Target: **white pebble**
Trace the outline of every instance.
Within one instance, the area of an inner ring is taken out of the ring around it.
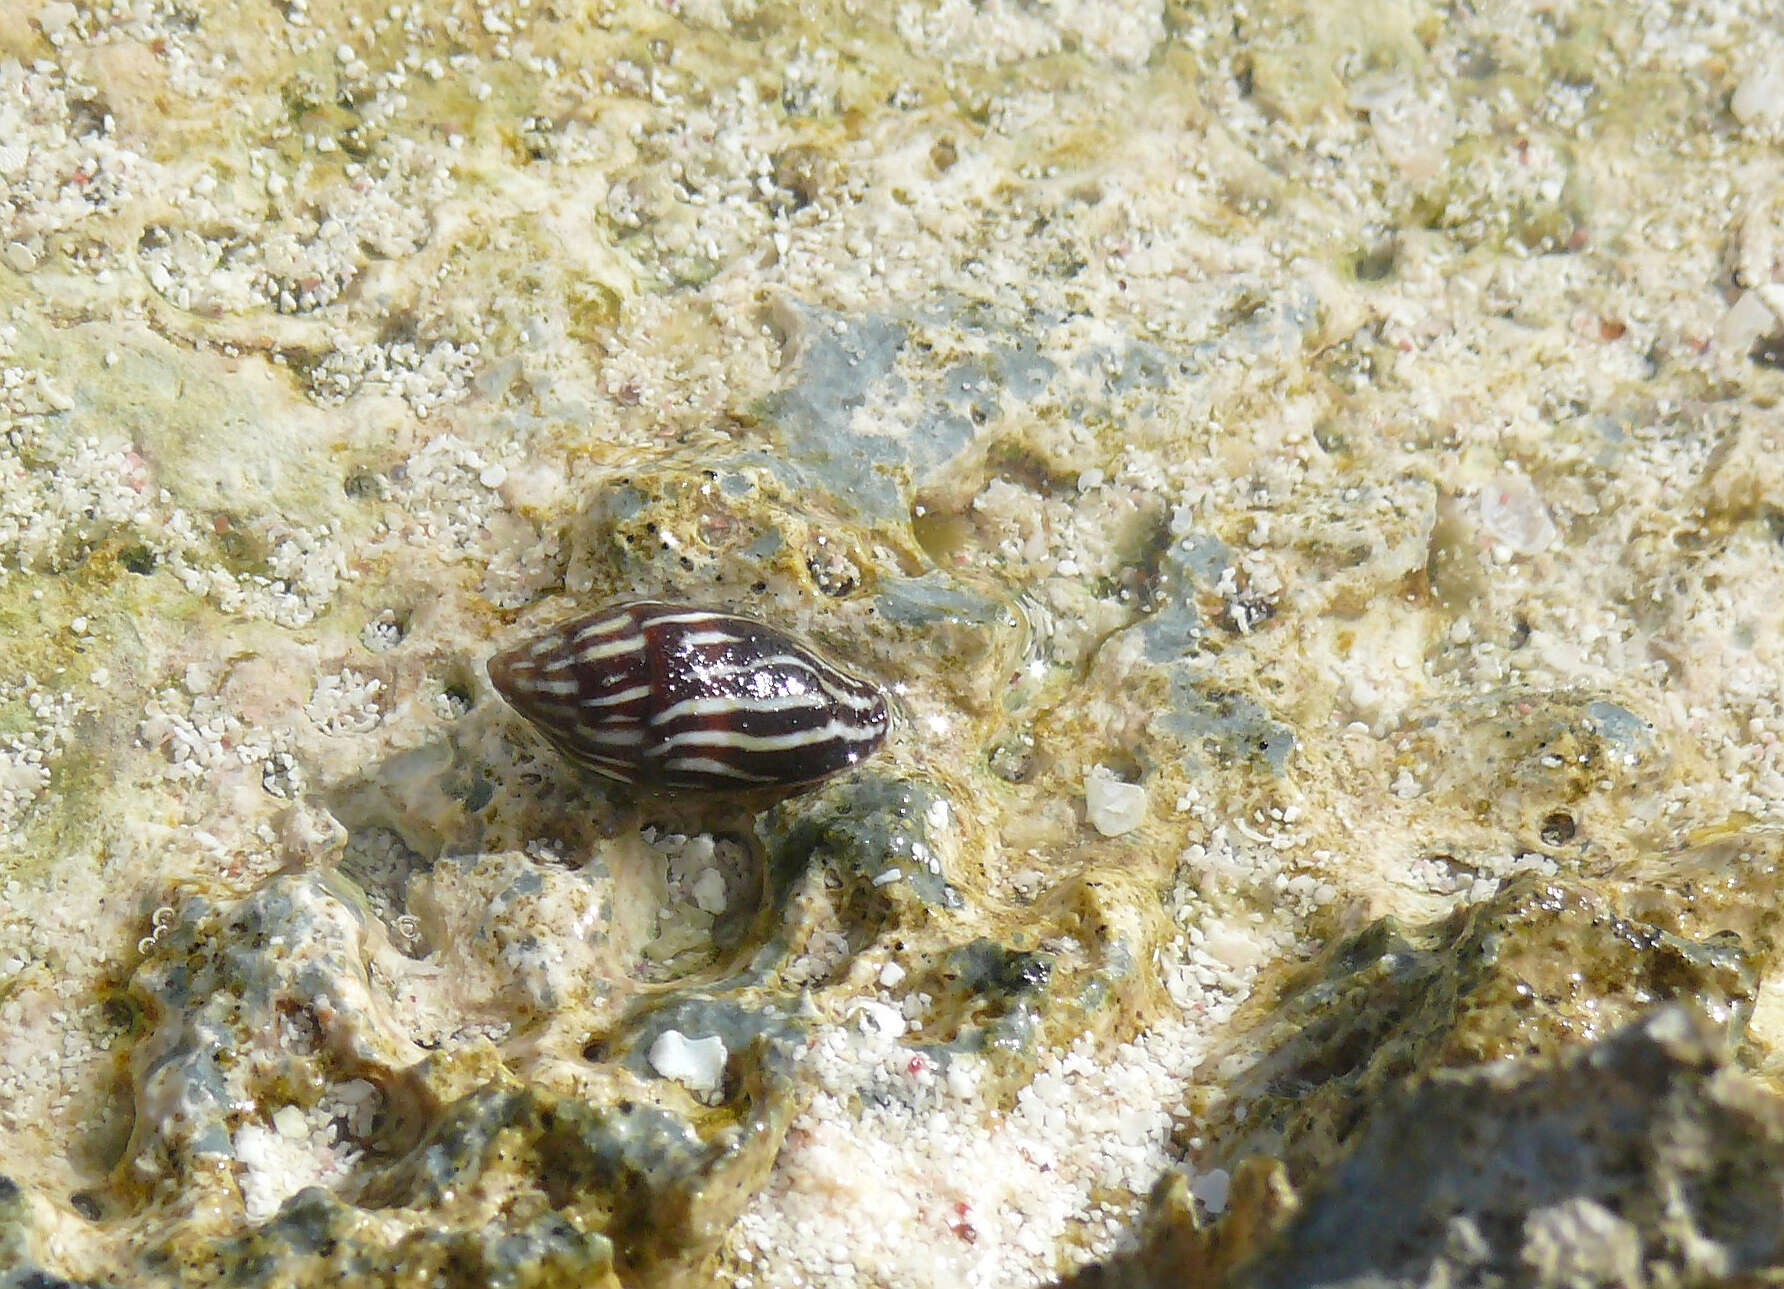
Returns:
[[[692,885],[692,892],[695,903],[702,911],[715,916],[725,911],[727,904],[725,880],[717,868],[708,868],[701,873]]]
[[[1210,956],[1232,969],[1241,970],[1258,964],[1264,957],[1268,946],[1256,936],[1247,932],[1244,928],[1215,920],[1206,926],[1201,947]]]
[[[849,1007],[849,1012],[857,1016],[858,1029],[866,1037],[887,1041],[894,1040],[905,1033],[905,1018],[895,1009],[873,1000],[857,999]]]
[[[1777,325],[1778,319],[1757,290],[1751,290],[1742,294],[1720,319],[1714,333],[1714,341],[1719,348],[1738,357],[1745,357],[1757,341]]]
[[[976,1068],[969,1066],[963,1058],[957,1057],[948,1066],[946,1080],[949,1091],[953,1096],[963,1100],[971,1098],[977,1091],[979,1076]]]
[[[1541,499],[1528,479],[1518,475],[1502,474],[1481,491],[1480,514],[1483,526],[1493,540],[1519,555],[1534,555],[1546,550],[1557,538],[1557,529]]]
[[[478,477],[484,487],[492,489],[498,488],[506,481],[508,472],[505,467],[499,464],[494,464],[484,468]]]
[[[283,1138],[298,1139],[307,1135],[308,1127],[305,1115],[299,1107],[287,1104],[275,1111],[272,1117],[274,1127]]]
[[[1101,835],[1113,837],[1132,831],[1143,822],[1147,809],[1147,794],[1143,785],[1127,783],[1115,778],[1106,768],[1099,765],[1093,767],[1085,781],[1086,812],[1090,823]]]
[[[62,33],[72,24],[78,15],[76,6],[63,0],[53,0],[40,8],[37,14],[38,24],[46,37],[53,37]]]
[[[1784,59],[1774,57],[1749,70],[1731,96],[1729,106],[1732,113],[1743,125],[1762,128],[1775,125],[1784,120]]]
[[[648,1053],[648,1061],[658,1075],[679,1083],[698,1096],[706,1098],[717,1092],[721,1086],[728,1053],[723,1040],[717,1035],[690,1039],[677,1030],[668,1029],[663,1031],[653,1043]]]
[[[881,987],[889,989],[894,988],[905,979],[907,973],[901,965],[895,962],[886,962],[878,974],[878,981]]]

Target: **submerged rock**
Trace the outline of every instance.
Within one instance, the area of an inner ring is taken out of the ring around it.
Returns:
[[[1548,1289],[1582,1285],[1722,1283],[1772,1271],[1784,1260],[1784,1104],[1728,1065],[1724,1038],[1687,1004],[1658,1009],[1599,1042],[1553,1059],[1445,1071],[1393,1091],[1375,1107],[1349,1155],[1306,1194],[1302,1211],[1231,1283],[1238,1289],[1312,1289],[1316,1287],[1522,1284]]]
[[[6,1175],[0,1173],[0,1289],[110,1289],[110,1284],[103,1282],[71,1280],[50,1271],[37,1260],[37,1240],[29,1218],[26,1193]]]
[[[1705,1284],[1768,1278],[1784,1258],[1784,1103],[1731,1065],[1724,1034],[1684,1003],[1649,1012],[1601,1040],[1537,1057],[1438,1070],[1385,1087],[1344,1156],[1297,1191],[1275,1160],[1253,1155],[1236,1170],[1228,1211],[1214,1224],[1200,1214],[1183,1173],[1168,1174],[1151,1196],[1137,1248],[1062,1281],[1062,1289],[1413,1289],[1434,1284],[1572,1289],[1580,1285]]]
[[[1639,895],[1614,900],[1585,884],[1523,876],[1511,882],[1494,898],[1422,929],[1384,920],[1333,945],[1247,1039],[1214,1055],[1206,1070],[1221,1091],[1202,1158],[1232,1161],[1257,1152],[1283,1157],[1297,1185],[1322,1175],[1343,1152],[1382,1094],[1405,1078],[1501,1060],[1556,1057],[1642,1015],[1658,1002],[1689,1002],[1735,1041],[1755,1001],[1759,964],[1770,948],[1727,933],[1697,940],[1625,910]]]

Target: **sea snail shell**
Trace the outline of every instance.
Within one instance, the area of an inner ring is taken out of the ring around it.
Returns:
[[[571,761],[604,777],[648,788],[732,791],[787,789],[811,784],[863,761],[883,742],[890,724],[884,692],[823,658],[809,645],[760,621],[730,613],[659,601],[619,601],[561,624],[490,659],[488,673],[501,696]]]

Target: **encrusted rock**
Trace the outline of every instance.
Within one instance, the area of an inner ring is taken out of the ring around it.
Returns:
[[[1657,1010],[1598,1042],[1553,1058],[1444,1071],[1393,1090],[1376,1106],[1348,1156],[1308,1191],[1301,1211],[1277,1240],[1230,1282],[1241,1289],[1515,1283],[1550,1289],[1581,1285],[1721,1283],[1775,1271],[1784,1253],[1784,1105],[1728,1064],[1724,1039],[1683,1003]]]
[[[1207,1068],[1211,1085],[1222,1089],[1204,1159],[1235,1160],[1258,1150],[1285,1158],[1298,1185],[1319,1176],[1340,1156],[1380,1095],[1404,1078],[1498,1060],[1558,1055],[1638,1017],[1658,1001],[1687,1000],[1736,1036],[1756,997],[1756,951],[1769,956],[1769,945],[1748,945],[1732,934],[1694,939],[1621,910],[1617,902],[1582,884],[1524,876],[1513,881],[1494,899],[1417,930],[1387,919],[1332,945],[1246,1041],[1215,1054]]]

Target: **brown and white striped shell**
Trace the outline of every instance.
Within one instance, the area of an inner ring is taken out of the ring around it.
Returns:
[[[489,660],[489,675],[504,699],[571,761],[605,777],[648,788],[732,791],[788,789],[820,780],[863,761],[883,742],[889,727],[888,705],[881,689],[826,660],[809,645],[769,625],[740,615],[660,601],[621,601],[559,624]]]

